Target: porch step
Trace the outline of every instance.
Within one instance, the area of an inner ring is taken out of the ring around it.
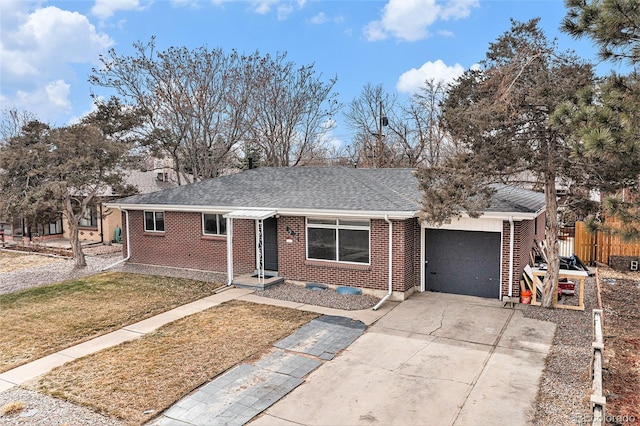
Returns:
[[[265,289],[271,286],[284,282],[284,277],[278,276],[265,276],[263,282],[264,283],[260,283],[258,278],[253,275],[255,274],[248,274],[233,278],[232,284],[238,288],[252,289],[260,291]]]

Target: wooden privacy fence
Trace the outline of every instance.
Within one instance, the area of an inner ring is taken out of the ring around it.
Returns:
[[[595,261],[600,263],[609,264],[609,256],[636,256],[640,257],[640,242],[623,242],[620,236],[600,231],[595,234],[593,234],[588,231],[584,222],[575,222],[575,229],[574,252],[583,262],[588,264]]]

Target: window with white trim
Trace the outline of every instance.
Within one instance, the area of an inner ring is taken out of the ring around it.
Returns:
[[[164,212],[158,211],[144,211],[144,230],[148,232],[164,232],[165,229]]]
[[[203,213],[202,216],[203,231],[203,235],[226,235],[226,219],[220,214],[211,214]]]
[[[307,239],[307,259],[314,260],[323,260],[343,262],[368,264],[370,260],[370,220],[336,219],[321,219],[307,218],[306,225]]]

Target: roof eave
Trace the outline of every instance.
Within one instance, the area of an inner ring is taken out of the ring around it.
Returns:
[[[412,218],[417,216],[418,211],[366,211],[362,210],[306,209],[284,208],[255,207],[237,206],[204,206],[182,205],[150,204],[140,204],[118,203],[105,203],[107,208],[117,208],[123,210],[153,210],[206,213],[227,213],[238,210],[255,211],[275,211],[275,213],[284,216],[303,216],[326,217],[362,218],[377,219],[383,219],[386,217],[390,219],[402,220]]]
[[[518,221],[525,220],[532,220],[537,218],[541,213],[544,209],[537,212],[484,212],[479,218],[486,217],[484,218],[495,219],[508,220],[510,219]],[[471,217],[467,214],[463,212],[462,217]]]

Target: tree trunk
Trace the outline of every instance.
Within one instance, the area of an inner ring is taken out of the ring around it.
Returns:
[[[75,267],[86,267],[86,261],[84,253],[82,249],[81,243],[79,239],[79,230],[77,224],[74,224],[73,221],[69,221],[69,234],[70,242],[73,254],[75,261]]]
[[[547,267],[547,271],[544,277],[542,297],[542,306],[546,308],[553,308],[554,295],[557,290],[560,260],[559,257],[558,231],[558,208],[555,187],[555,171],[552,167],[547,174],[545,172],[545,191],[546,213],[546,234],[545,238],[548,262]]]
[[[75,267],[86,267],[86,261],[79,238],[79,229],[78,225],[82,212],[78,216],[74,215],[70,198],[66,197],[64,204],[65,208],[65,213],[68,219],[69,229],[69,238],[75,262]]]

